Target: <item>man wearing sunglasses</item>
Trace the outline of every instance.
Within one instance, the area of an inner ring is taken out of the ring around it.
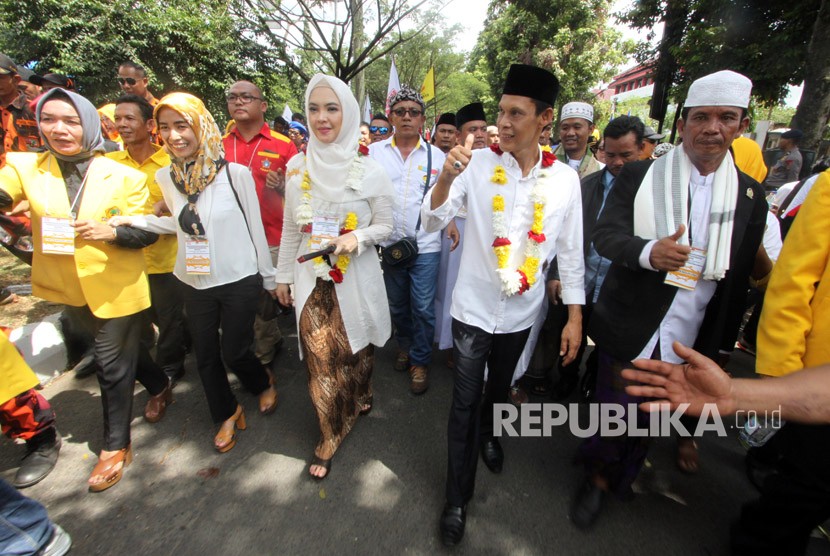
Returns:
[[[391,137],[393,132],[392,127],[387,118],[381,114],[374,115],[369,128],[372,139],[372,143],[383,141]]]
[[[159,100],[147,89],[149,80],[144,67],[131,61],[127,61],[118,66],[118,75],[116,79],[120,87],[125,94],[130,94],[140,96],[146,100],[154,107],[158,104]]]
[[[393,264],[383,263],[384,279],[399,350],[394,367],[398,371],[409,370],[411,392],[417,395],[426,391],[428,387],[427,369],[431,360],[435,321],[434,301],[441,250],[440,231],[428,234],[420,224],[420,207],[428,187],[434,184],[446,158],[442,151],[421,138],[420,131],[425,125],[424,103],[420,93],[407,86],[403,86],[390,100],[390,116],[395,132],[390,139],[373,142],[370,146],[370,155],[383,166],[395,187],[397,203],[393,211],[393,234],[380,245],[392,255],[405,237],[417,239],[417,255],[407,263]]]

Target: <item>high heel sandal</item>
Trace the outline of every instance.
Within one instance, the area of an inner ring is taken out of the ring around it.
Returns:
[[[244,411],[241,405],[238,405],[234,415],[230,418],[222,423],[218,432],[214,439],[214,444],[217,451],[224,453],[230,450],[235,446],[236,440],[236,430],[246,430],[246,423]]]
[[[101,492],[110,488],[119,482],[123,475],[123,470],[131,463],[133,458],[130,444],[127,447],[117,451],[116,454],[107,459],[99,459],[90,476],[91,477],[98,475],[103,476],[104,479],[100,482],[89,485],[89,492]],[[116,470],[113,469],[121,462],[121,467]]]
[[[269,378],[269,386],[264,391],[259,394],[259,410],[262,415],[271,415],[276,409],[278,401],[278,393],[274,386],[274,378],[270,370],[266,370]]]

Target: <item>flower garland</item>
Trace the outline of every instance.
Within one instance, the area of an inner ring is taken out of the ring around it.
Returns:
[[[345,274],[350,264],[351,256],[347,254],[337,255],[337,262],[333,265],[324,257],[316,257],[313,261],[315,275],[328,281],[332,281],[338,284],[342,283]],[[350,211],[346,216],[343,226],[339,231],[339,235],[345,235],[357,229],[358,221],[356,213]]]
[[[523,262],[516,270],[508,267],[511,251],[511,242],[508,238],[508,228],[504,213],[505,205],[503,196],[499,194],[493,195],[492,206],[492,221],[494,240],[492,245],[497,261],[497,273],[500,279],[502,292],[509,296],[517,294],[521,295],[536,283],[540,264],[540,245],[547,240],[543,232],[543,224],[545,212],[545,198],[541,183],[549,174],[543,170],[539,175],[530,196],[533,207],[533,221],[527,235]],[[507,181],[504,167],[497,164],[490,182],[500,185],[505,185]],[[542,151],[542,169],[550,167],[556,159],[552,152]],[[492,145],[491,150],[499,155],[504,154],[497,145]]]
[[[337,256],[337,262],[332,265],[328,257],[318,257],[313,260],[313,267],[316,276],[325,280],[334,282],[338,284],[343,282],[344,276],[351,262],[351,255],[344,254]],[[312,200],[312,184],[309,173],[305,169],[300,187],[301,191],[301,201],[297,209],[295,216],[296,221],[300,228],[301,233],[308,234],[312,232],[313,211],[311,206]],[[364,169],[361,158],[369,154],[368,148],[361,144],[358,148],[358,153],[350,167],[346,181],[347,187],[358,193],[362,190],[362,181]],[[358,221],[356,213],[348,211],[342,227],[338,235],[345,235],[357,229]],[[311,239],[309,238],[308,242],[310,247]]]

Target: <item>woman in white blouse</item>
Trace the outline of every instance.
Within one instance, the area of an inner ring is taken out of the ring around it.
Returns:
[[[315,479],[327,477],[333,455],[360,415],[371,411],[373,399],[371,384],[374,346],[384,346],[391,330],[387,298],[375,245],[388,237],[392,230],[393,187],[383,168],[366,156],[368,150],[359,146],[360,109],[348,86],[337,78],[320,74],[312,78],[306,91],[306,112],[311,132],[306,155],[297,155],[288,163],[284,223],[277,273],[277,296],[284,305],[294,304],[298,320],[300,347],[308,365],[310,393],[322,432],[308,471]],[[321,249],[326,246],[334,247],[333,254],[303,263],[297,263],[298,256]],[[293,301],[289,287],[293,283]]]
[[[259,409],[262,414],[273,413],[277,404],[277,393],[271,375],[259,362],[251,350],[255,312],[263,287],[275,296],[275,274],[264,232],[253,178],[247,168],[224,160],[220,131],[200,99],[185,93],[173,93],[163,98],[154,111],[160,134],[171,159],[171,165],[158,171],[156,178],[172,216],[118,217],[110,223],[129,225],[159,233],[177,234],[179,247],[174,272],[175,276],[184,283],[185,304],[200,376],[214,423],[219,424],[219,431],[213,441],[218,452],[226,452],[235,446],[237,429],[246,429],[244,412],[231,390],[223,362],[238,376],[245,389],[259,397]]]

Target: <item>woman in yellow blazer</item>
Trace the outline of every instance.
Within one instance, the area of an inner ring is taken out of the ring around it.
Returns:
[[[140,338],[142,319],[140,313],[151,305],[142,248],[156,240],[157,235],[137,230],[115,229],[105,224],[111,216],[143,213],[147,196],[146,179],[143,174],[103,157],[103,141],[98,113],[91,103],[79,95],[62,89],[53,89],[42,96],[35,110],[40,132],[48,149],[45,153],[15,153],[0,172],[0,208],[26,199],[30,203],[34,245],[32,284],[34,296],[67,305],[67,314],[75,323],[88,329],[95,337],[95,358],[101,369],[98,374],[104,412],[104,448],[89,480],[90,491],[98,492],[109,488],[120,480],[123,467],[131,462],[130,429],[133,388],[137,377],[152,397],[144,414],[149,421],[158,420],[170,398],[170,384],[164,372],[154,364]]]

